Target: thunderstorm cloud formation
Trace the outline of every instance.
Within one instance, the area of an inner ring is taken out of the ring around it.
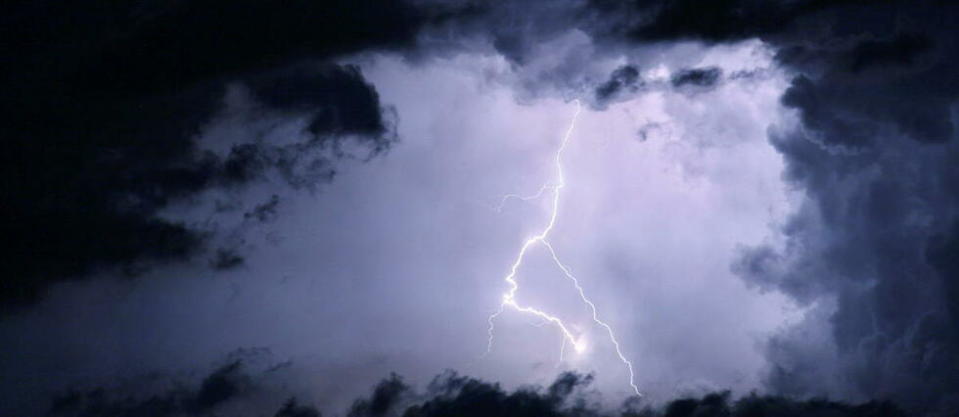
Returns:
[[[0,58],[3,258],[0,273],[0,415],[25,416],[625,416],[954,416],[959,405],[959,6],[946,1],[774,0],[609,0],[159,1],[82,2],[11,1],[0,6]]]

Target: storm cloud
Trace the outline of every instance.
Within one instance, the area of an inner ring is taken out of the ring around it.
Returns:
[[[621,95],[630,93],[634,93],[642,86],[642,80],[640,80],[639,72],[637,68],[629,65],[625,65],[613,71],[610,75],[609,79],[596,87],[595,92],[596,100],[600,103],[604,103],[617,98]]]
[[[712,45],[757,38],[776,48],[776,63],[794,74],[781,103],[796,112],[797,124],[770,130],[770,142],[787,162],[784,177],[806,195],[796,213],[774,232],[784,240],[745,249],[742,258],[731,267],[748,282],[762,289],[780,291],[817,310],[805,322],[771,340],[768,346],[770,387],[789,394],[841,393],[858,399],[889,395],[925,413],[946,413],[959,407],[959,358],[955,252],[957,209],[956,99],[959,94],[959,46],[951,34],[959,16],[957,6],[947,3],[820,1],[761,2],[734,0],[714,2],[588,2],[580,27],[613,50],[655,42],[688,41]],[[673,73],[672,85],[713,85],[719,73],[694,68]],[[822,328],[829,336],[827,340],[809,340],[810,328]],[[596,91],[616,92],[619,84],[612,79]],[[824,375],[839,382],[820,385]]]
[[[859,398],[889,395],[926,413],[944,413],[956,409],[959,389],[956,298],[955,251],[956,198],[956,98],[959,93],[956,40],[948,34],[956,21],[957,9],[952,5],[896,3],[866,6],[847,2],[827,6],[825,2],[796,2],[780,11],[768,10],[768,18],[747,19],[755,9],[745,2],[732,2],[743,19],[694,20],[669,19],[631,30],[630,35],[642,38],[683,36],[711,41],[757,36],[779,47],[778,62],[797,73],[781,102],[796,111],[800,124],[794,129],[772,131],[770,141],[786,159],[785,178],[800,187],[807,197],[796,214],[780,228],[786,243],[777,249],[767,246],[750,248],[734,268],[748,281],[762,288],[782,291],[805,303],[818,303],[830,313],[808,317],[829,329],[835,352],[808,340],[808,328],[800,326],[777,337],[769,346],[769,383],[780,391],[792,394],[824,393],[818,380],[823,369],[831,369],[840,380],[837,389]],[[817,31],[794,30],[813,14],[827,16]],[[666,16],[702,15],[690,10],[683,15],[682,2],[658,12]],[[735,9],[719,9],[719,17]],[[857,16],[857,24],[848,24],[850,16]]]
[[[642,336],[643,371],[670,385],[708,375],[690,398],[613,409],[590,400],[591,377],[568,372],[546,387],[507,388],[472,377],[444,373],[421,393],[395,374],[347,409],[350,416],[517,415],[727,416],[778,415],[904,415],[890,400],[916,415],[943,416],[959,411],[959,106],[959,6],[946,2],[832,0],[608,1],[293,1],[282,6],[253,0],[229,3],[154,1],[112,4],[16,2],[0,7],[1,63],[3,233],[12,244],[2,252],[0,312],[18,359],[44,346],[35,366],[1,358],[2,369],[22,372],[4,391],[63,388],[30,370],[59,370],[77,380],[129,375],[86,362],[75,374],[65,358],[110,357],[102,345],[116,338],[116,352],[139,351],[126,344],[144,334],[173,334],[183,321],[205,357],[222,348],[203,332],[214,327],[235,344],[260,342],[248,334],[281,326],[292,335],[309,334],[324,363],[372,357],[367,373],[332,385],[356,386],[397,356],[448,359],[464,346],[436,346],[436,337],[472,345],[473,320],[485,326],[481,303],[496,304],[494,260],[513,256],[511,243],[538,206],[511,201],[498,223],[476,213],[497,195],[538,187],[549,149],[541,139],[567,123],[564,103],[583,100],[591,142],[574,145],[570,170],[593,184],[571,183],[570,215],[557,247],[567,247],[576,270],[610,278],[594,288],[616,324]],[[63,396],[51,408],[53,415],[212,415],[254,397],[261,415],[318,417],[322,407],[296,395],[264,395],[242,361],[232,361],[191,382],[149,393],[85,387]],[[729,369],[756,367],[739,345],[761,345],[762,371],[758,393],[737,396],[710,383],[752,380]],[[371,165],[369,177],[357,174],[316,208],[303,202],[341,181],[342,164]],[[138,276],[145,282],[124,295],[95,279]],[[777,295],[803,311],[795,321],[780,319],[769,305]],[[540,362],[530,370],[506,361],[496,371],[515,381],[517,373],[546,374]],[[188,282],[195,262],[225,280]],[[616,143],[618,152],[601,153],[627,130],[644,145]],[[228,325],[195,322],[205,312],[223,314]],[[293,289],[270,299],[272,276]],[[715,357],[703,359],[699,344],[717,341]],[[389,341],[381,353],[357,335]],[[234,292],[222,304],[209,299],[226,286]],[[283,333],[285,346],[307,346],[303,339]],[[150,351],[151,360],[177,350],[165,345]],[[659,299],[653,294],[671,285],[677,298]],[[450,296],[453,279],[470,300]],[[492,125],[494,118],[523,119],[515,125]],[[514,104],[542,108],[544,114],[520,111]],[[652,360],[665,351],[676,356],[675,362]],[[671,386],[658,391],[678,395],[689,389]],[[258,248],[249,234],[278,247]],[[379,328],[368,324],[386,317],[397,319]],[[674,300],[696,307],[678,314]],[[340,402],[355,398],[347,391],[335,391]],[[758,298],[723,280],[728,275]],[[781,167],[780,178],[757,177]],[[244,320],[260,320],[247,335]],[[640,194],[649,211],[634,209]]]
[[[709,68],[702,68],[684,69],[673,75],[671,82],[674,87],[690,86],[704,88],[712,87],[719,79],[721,75],[721,69],[714,67]]]
[[[567,372],[559,375],[548,387],[528,386],[506,391],[498,384],[459,375],[451,370],[434,377],[423,392],[394,374],[375,385],[368,396],[355,399],[344,415],[351,417],[514,416],[703,417],[740,417],[774,415],[785,417],[833,416],[838,417],[906,417],[906,413],[892,403],[876,401],[854,404],[819,399],[800,401],[784,397],[752,395],[733,401],[728,392],[711,393],[698,397],[679,398],[658,406],[645,405],[635,399],[625,402],[617,410],[599,404],[595,392],[590,392],[591,376]],[[315,406],[300,403],[294,396],[285,400],[257,395],[257,391],[265,388],[254,375],[243,369],[243,360],[237,360],[217,368],[198,383],[181,382],[179,387],[164,392],[131,394],[123,392],[131,387],[99,388],[84,392],[73,392],[57,398],[50,407],[48,416],[73,417],[153,416],[162,417],[219,415],[223,412],[231,412],[238,416],[260,415],[271,407],[259,403],[279,404],[271,415],[278,417],[317,417],[324,415]],[[274,391],[273,396],[283,395]]]
[[[35,300],[50,283],[83,277],[105,268],[118,268],[135,275],[150,265],[193,258],[204,250],[211,230],[158,215],[167,207],[215,188],[236,189],[261,178],[266,171],[277,170],[289,184],[301,189],[321,183],[332,177],[335,152],[326,157],[304,157],[313,149],[337,148],[341,141],[353,141],[377,154],[393,142],[393,129],[372,85],[366,82],[358,68],[328,62],[332,57],[361,50],[400,48],[411,43],[427,16],[404,4],[356,7],[350,2],[295,2],[278,9],[257,1],[231,3],[227,8],[217,2],[157,2],[122,2],[103,8],[90,1],[59,5],[43,3],[13,3],[3,6],[4,64],[0,81],[5,94],[3,104],[4,235],[14,244],[4,253],[2,298],[5,311]],[[222,155],[206,150],[198,140],[200,131],[221,110],[228,83],[247,85],[262,114],[291,113],[308,118],[308,138],[294,144],[236,143]]]

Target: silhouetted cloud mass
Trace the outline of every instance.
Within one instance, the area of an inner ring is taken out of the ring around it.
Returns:
[[[620,95],[627,92],[636,92],[642,83],[638,69],[630,65],[625,65],[611,72],[609,79],[595,88],[595,97],[598,102],[603,104],[616,98]]]
[[[718,82],[721,75],[721,69],[714,67],[709,68],[702,68],[684,69],[679,71],[673,75],[671,82],[674,87],[691,86],[705,88],[712,87]]]
[[[327,62],[338,55],[370,49],[394,49],[410,45],[427,16],[402,3],[360,6],[352,2],[292,2],[279,7],[262,2],[120,2],[105,6],[79,1],[64,5],[18,1],[3,6],[2,29],[5,41],[0,86],[4,91],[3,156],[3,233],[12,243],[0,272],[5,281],[0,296],[5,311],[32,301],[51,283],[83,277],[104,268],[120,267],[133,274],[153,264],[189,259],[204,250],[209,230],[160,216],[159,212],[175,203],[187,201],[210,189],[242,187],[261,178],[267,171],[278,171],[289,184],[298,188],[311,187],[332,178],[334,151],[330,157],[311,156],[314,149],[337,149],[343,141],[356,142],[376,153],[386,150],[394,139],[393,126],[386,120],[375,88],[366,81],[358,68]],[[205,150],[197,140],[202,129],[221,108],[228,83],[239,83],[249,88],[261,114],[292,114],[308,117],[307,139],[289,144],[235,143],[225,155]]]
[[[648,406],[635,399],[628,400],[617,409],[611,409],[602,405],[589,395],[590,376],[568,372],[560,374],[548,387],[529,386],[509,391],[497,384],[448,372],[435,377],[424,393],[405,383],[402,378],[394,374],[378,383],[368,397],[358,398],[345,414],[350,417],[432,417],[449,416],[468,417],[501,416],[584,417],[742,417],[765,416],[792,417],[907,417],[907,413],[891,403],[875,401],[854,404],[818,399],[802,401],[783,397],[750,395],[734,401],[727,392],[712,393],[697,397],[680,398],[658,406]],[[132,396],[102,388],[82,393],[72,393],[55,400],[48,415],[52,417],[121,417],[146,416],[159,417],[220,415],[228,409],[238,416],[260,415],[243,404],[250,404],[258,387],[255,378],[243,371],[242,362],[232,362],[215,370],[194,387],[182,386],[164,393],[150,393]],[[279,402],[274,417],[318,417],[323,414],[314,406],[302,404],[293,396]],[[273,399],[267,399],[267,403],[278,403]]]

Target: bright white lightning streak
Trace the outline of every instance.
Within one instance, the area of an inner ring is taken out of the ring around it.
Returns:
[[[527,239],[520,249],[508,275],[503,278],[509,285],[509,290],[504,294],[498,311],[489,316],[488,341],[487,354],[491,351],[494,339],[494,321],[508,306],[520,312],[531,314],[556,325],[564,336],[561,352],[561,360],[565,350],[565,346],[568,341],[578,353],[585,349],[585,343],[579,340],[567,327],[561,319],[531,306],[522,306],[515,300],[519,287],[516,277],[529,249],[536,244],[541,244],[546,247],[555,263],[573,283],[584,303],[590,308],[593,321],[605,329],[619,358],[626,366],[629,376],[629,384],[637,396],[641,394],[634,381],[634,374],[632,362],[628,360],[622,352],[620,345],[611,326],[598,318],[597,310],[593,302],[587,298],[583,289],[568,267],[562,263],[551,244],[546,239],[556,224],[561,190],[566,186],[562,162],[562,155],[572,135],[576,121],[581,111],[581,104],[576,100],[576,110],[555,156],[556,181],[554,185],[544,184],[536,194],[529,196],[507,195],[500,204],[499,209],[510,197],[526,201],[538,198],[548,191],[553,193],[549,222],[541,232]]]

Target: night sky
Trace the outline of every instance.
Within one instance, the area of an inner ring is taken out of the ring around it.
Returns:
[[[13,1],[0,4],[0,217],[5,243],[0,264],[0,416],[107,417],[252,416],[299,417],[582,416],[649,417],[958,416],[959,399],[959,5],[949,1],[780,0],[290,0]]]

